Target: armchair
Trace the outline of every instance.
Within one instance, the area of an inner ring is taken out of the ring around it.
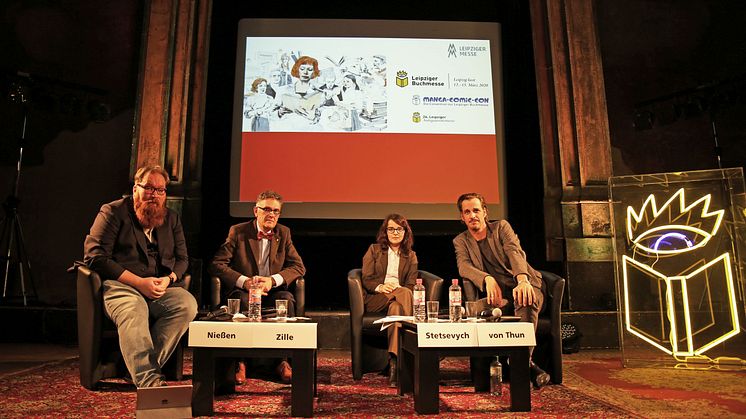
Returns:
[[[544,304],[546,308],[540,314],[537,329],[537,345],[534,350],[533,361],[550,374],[552,383],[561,384],[563,379],[562,364],[561,314],[561,307],[565,284],[565,279],[555,274],[545,271],[539,271],[546,286],[546,291]],[[470,280],[463,280],[465,301],[474,301],[478,299],[478,290]]]
[[[365,312],[364,307],[365,290],[362,285],[362,269],[354,269],[348,272],[348,286],[350,305],[350,329],[352,368],[354,380],[360,380],[365,372],[382,370],[388,364],[388,345],[386,332],[380,330],[380,325],[374,325],[373,321],[385,317],[386,313],[378,312]],[[439,299],[444,279],[425,271],[419,269],[419,277],[423,279],[423,284],[426,289],[426,300]]]
[[[81,384],[85,389],[94,390],[100,380],[120,376],[124,374],[122,357],[119,347],[118,333],[115,324],[104,314],[103,301],[103,281],[99,275],[81,263],[76,263],[75,267],[70,269],[77,269],[77,320],[80,361],[79,371]],[[179,381],[183,379],[183,346],[180,342],[172,355],[163,367],[163,372],[168,379]],[[187,274],[183,278],[183,287],[189,289],[191,282],[191,275]]]

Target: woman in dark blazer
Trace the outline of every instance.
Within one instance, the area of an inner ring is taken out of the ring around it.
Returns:
[[[362,284],[367,292],[364,300],[365,310],[369,312],[385,312],[389,315],[400,315],[411,316],[413,312],[413,290],[418,274],[418,263],[416,253],[412,250],[413,236],[411,229],[405,217],[398,214],[390,214],[384,220],[377,234],[376,243],[371,245],[363,258],[362,277]],[[398,343],[399,323],[394,323],[388,330],[388,348],[390,356],[389,369],[389,382],[392,387],[397,385],[396,368],[396,356],[398,352]]]

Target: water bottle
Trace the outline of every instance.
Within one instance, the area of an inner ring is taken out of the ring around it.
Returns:
[[[452,284],[449,288],[449,318],[451,322],[459,322],[461,319],[462,311],[461,300],[461,289],[458,283],[458,279],[453,279]]]
[[[260,281],[252,280],[251,282],[248,299],[248,316],[249,321],[254,322],[261,322],[261,305],[262,289],[262,285]]]
[[[502,395],[502,365],[499,360],[499,357],[496,356],[494,360],[490,364],[489,372],[490,376],[490,393],[494,395]]]
[[[426,311],[425,288],[422,284],[422,279],[417,277],[413,293],[413,310],[414,318],[415,322],[426,322]]]

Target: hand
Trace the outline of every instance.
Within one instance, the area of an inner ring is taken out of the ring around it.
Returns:
[[[157,278],[155,277],[148,277],[144,278],[141,278],[141,280],[136,288],[146,297],[154,300],[158,299],[164,295],[168,286],[170,283],[170,278],[166,277]]]
[[[487,295],[487,303],[490,305],[501,306],[502,296],[501,290],[494,277],[488,275],[485,279],[485,288]]]
[[[399,287],[395,284],[391,283],[385,283],[381,285],[380,290],[381,293],[387,294]]]
[[[533,305],[536,300],[534,292],[534,287],[527,281],[521,281],[513,290],[513,296],[516,303],[516,307],[521,306],[528,306]]]
[[[259,283],[262,287],[262,295],[266,296],[273,286],[274,282],[273,278],[269,277],[257,276],[253,276],[252,278],[244,282],[244,287],[248,292],[250,289],[251,283]]]

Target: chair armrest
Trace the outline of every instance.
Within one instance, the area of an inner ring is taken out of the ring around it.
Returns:
[[[92,320],[101,316],[103,309],[103,298],[102,279],[97,273],[91,270],[86,266],[78,266],[77,271],[77,298],[79,318],[83,312],[83,320]]]
[[[463,279],[462,284],[463,282],[464,301],[475,301],[479,300],[479,292],[476,286],[471,281],[467,279]]]
[[[295,316],[305,316],[305,279],[302,277],[293,282],[294,288],[293,292],[295,301]]]
[[[349,271],[347,281],[348,279],[348,289],[350,308],[350,320],[352,324],[361,324],[364,311],[364,291],[361,280],[362,274],[362,269],[354,269]]]
[[[550,313],[552,320],[552,333],[560,335],[561,321],[561,307],[565,285],[565,279],[553,273],[545,271],[539,271],[546,285],[547,298],[550,302],[551,305],[547,307],[548,314]]]
[[[175,285],[175,286],[179,286],[183,288],[188,291],[192,291],[190,290],[191,282],[191,278],[192,280],[191,274],[186,273],[182,276],[182,280]]]
[[[419,277],[423,279],[423,283],[426,288],[426,300],[439,301],[441,296],[442,287],[444,280],[438,276],[423,270],[418,270]]]
[[[221,299],[221,282],[218,276],[211,276],[210,279],[210,302],[209,300],[210,309],[213,310],[217,309],[220,305]]]

